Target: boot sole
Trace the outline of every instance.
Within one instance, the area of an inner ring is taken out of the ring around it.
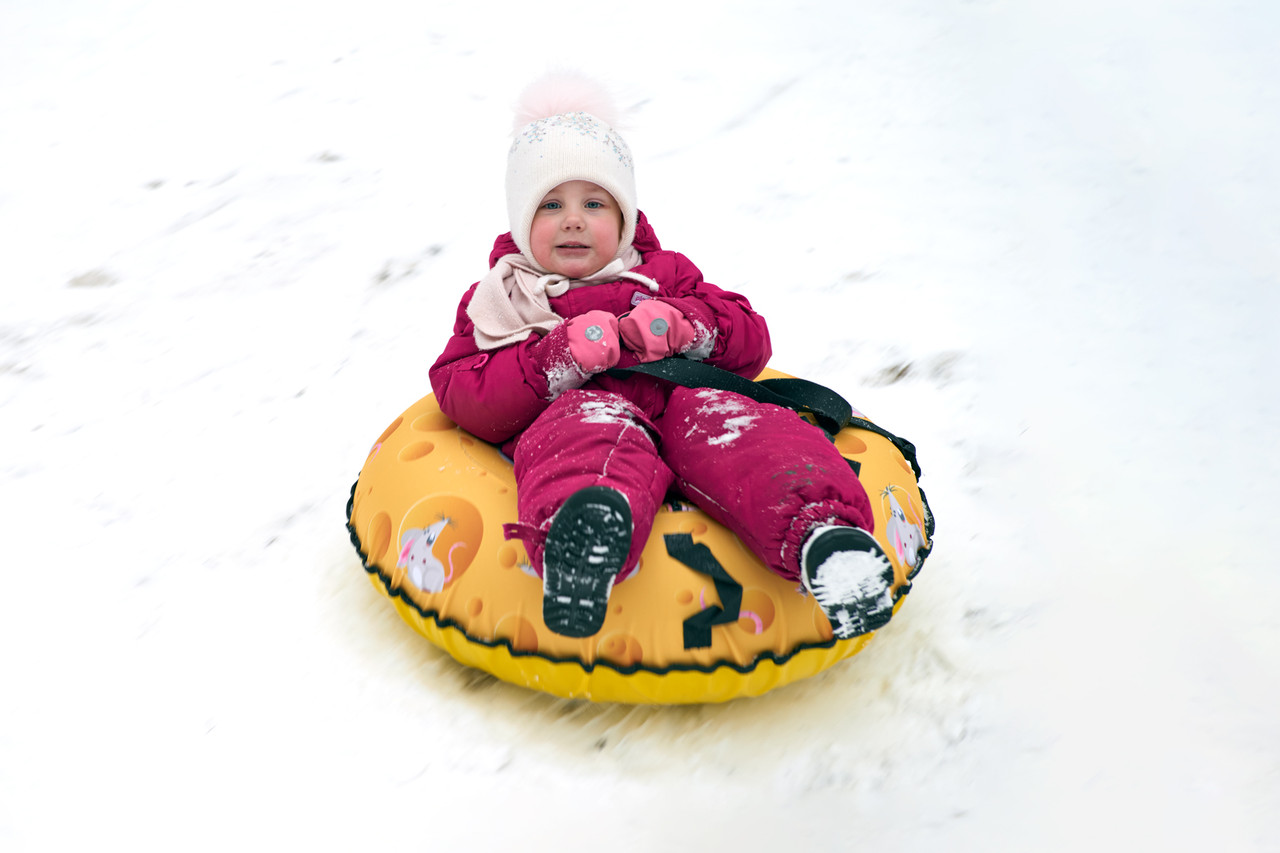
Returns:
[[[871,534],[856,528],[839,528],[821,536],[804,554],[804,585],[813,595],[831,623],[836,639],[848,639],[877,630],[889,622],[893,614],[892,586],[894,581],[894,570],[883,550]],[[824,564],[835,555],[842,565],[821,571]]]
[[[586,637],[598,633],[605,618],[610,592],[617,575],[624,565],[631,548],[632,520],[628,502],[619,491],[606,487],[588,487],[572,494],[555,516],[548,532],[544,553],[544,583],[543,618],[549,630],[568,637]]]

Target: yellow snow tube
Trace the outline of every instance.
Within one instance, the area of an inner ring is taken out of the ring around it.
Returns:
[[[708,703],[755,695],[813,675],[862,650],[872,635],[836,641],[824,612],[794,583],[777,577],[729,531],[692,506],[667,503],[658,514],[637,572],[614,588],[601,632],[583,639],[549,632],[541,618],[542,583],[530,569],[522,543],[503,539],[503,524],[516,521],[515,482],[511,463],[498,449],[470,435],[451,421],[428,394],[395,419],[374,443],[351,493],[347,509],[349,532],[370,579],[412,628],[460,662],[514,683],[563,697],[622,703]],[[895,567],[895,613],[931,546],[932,520],[912,467],[892,441],[872,431],[848,426],[834,437],[836,446],[857,469],[874,508],[877,537]],[[670,556],[670,542],[703,544],[741,590],[739,610],[718,616],[721,592],[734,599],[739,593]],[[787,376],[769,369],[760,378]]]

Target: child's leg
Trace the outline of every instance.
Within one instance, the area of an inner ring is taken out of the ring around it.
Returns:
[[[867,494],[851,468],[824,433],[788,409],[758,402],[728,391],[678,388],[673,394],[660,424],[664,460],[675,472],[679,489],[719,522],[730,529],[777,574],[792,581],[802,577],[802,551],[808,534],[821,525],[853,526],[873,533],[874,521]]]
[[[659,457],[653,436],[655,429],[642,412],[623,396],[601,391],[571,390],[561,395],[522,435],[514,450],[519,524],[514,533],[524,541],[533,568],[542,576],[547,533],[556,514],[571,495],[591,486],[614,488],[626,498],[633,528],[626,559],[617,576],[619,582],[633,572],[650,532],[657,511],[674,478],[670,470]]]

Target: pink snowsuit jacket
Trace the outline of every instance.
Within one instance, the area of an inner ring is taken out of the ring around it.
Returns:
[[[644,285],[628,280],[577,288],[550,300],[550,309],[566,319],[594,310],[605,310],[618,317],[632,310],[635,299],[652,295],[672,304],[696,325],[715,330],[715,345],[706,362],[752,379],[767,365],[772,352],[766,320],[752,310],[746,298],[705,282],[699,270],[684,254],[663,250],[644,213],[639,214],[633,244],[644,260],[635,270],[660,284],[660,291],[653,295]],[[548,379],[528,353],[537,336],[502,349],[487,351],[479,350],[467,309],[476,288],[474,284],[463,297],[457,311],[453,335],[430,371],[430,381],[442,410],[469,432],[489,442],[502,445],[509,456],[515,439],[550,405]],[[600,373],[582,387],[623,394],[653,420],[662,414],[673,386],[663,381],[641,376],[617,379]],[[503,256],[520,253],[510,233],[498,237],[490,256],[491,267]],[[623,349],[619,367],[637,364],[634,354]]]
[[[772,570],[789,579],[798,578],[800,543],[814,525],[835,521],[870,530],[873,523],[866,492],[826,435],[787,409],[760,403],[730,392],[683,388],[642,374],[619,378],[597,373],[581,386],[552,397],[539,335],[489,352],[479,350],[467,309],[475,289],[474,284],[459,304],[452,338],[429,373],[440,408],[469,433],[500,446],[515,461],[519,522],[514,531],[525,543],[533,568],[541,574],[542,547],[551,518],[571,493],[588,485],[607,485],[624,492],[631,506],[634,527],[632,551],[618,581],[633,571],[662,501],[672,487],[737,534]],[[706,362],[751,379],[758,375],[772,355],[767,325],[744,297],[705,282],[698,268],[682,254],[663,250],[642,212],[633,242],[643,261],[633,270],[659,283],[658,293],[628,279],[576,288],[550,300],[551,309],[566,319],[597,309],[621,317],[643,298],[658,298],[680,310],[696,327],[715,335]],[[509,233],[497,238],[489,263],[519,251]],[[637,356],[623,348],[620,366],[637,364]]]

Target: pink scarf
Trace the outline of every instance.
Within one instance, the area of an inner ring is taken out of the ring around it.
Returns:
[[[532,333],[545,335],[565,319],[550,309],[549,299],[573,289],[627,278],[643,284],[656,293],[659,289],[658,283],[643,275],[629,271],[643,261],[640,254],[631,246],[623,254],[595,273],[581,279],[570,279],[563,275],[544,272],[532,264],[521,254],[506,255],[499,259],[479,283],[466,312],[475,326],[474,335],[480,350],[491,350],[524,340]]]

